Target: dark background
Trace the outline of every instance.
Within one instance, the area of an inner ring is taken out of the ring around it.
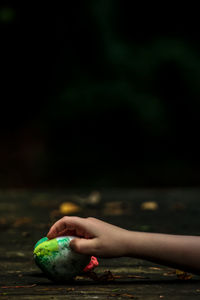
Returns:
[[[173,6],[153,7],[143,3],[140,7],[131,1],[114,0],[71,1],[37,4],[2,1],[0,7],[1,48],[0,129],[0,187],[6,188],[14,187],[140,187],[199,186],[200,180],[199,142],[200,78],[200,68],[199,17],[195,15],[198,9],[182,6],[177,8]]]

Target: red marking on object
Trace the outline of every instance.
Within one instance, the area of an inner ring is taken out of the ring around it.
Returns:
[[[88,265],[85,267],[83,271],[86,272],[91,271],[91,270],[99,265],[99,263],[96,257],[92,256],[90,261]]]

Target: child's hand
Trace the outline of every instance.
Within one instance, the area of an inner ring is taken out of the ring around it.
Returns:
[[[70,243],[71,248],[78,253],[97,256],[100,257],[115,257],[126,256],[127,252],[129,237],[129,231],[107,223],[94,218],[67,217],[67,216],[61,219],[54,224],[47,235],[49,239],[64,235],[68,235],[77,236],[77,238],[73,239]]]

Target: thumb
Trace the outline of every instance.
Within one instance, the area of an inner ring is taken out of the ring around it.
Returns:
[[[92,239],[76,238],[72,240],[71,240],[70,244],[69,244],[72,250],[80,254],[91,255],[96,255],[95,250],[96,239],[94,238]]]

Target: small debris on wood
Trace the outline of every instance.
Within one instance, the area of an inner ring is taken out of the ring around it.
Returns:
[[[71,202],[65,202],[61,204],[59,208],[59,212],[64,215],[67,214],[67,215],[76,213],[80,211],[81,209],[81,207]]]
[[[36,284],[31,284],[33,285],[18,286],[1,286],[0,288],[5,289],[9,289],[9,288],[13,289],[17,288],[15,289],[22,288],[31,288],[36,286]]]
[[[30,232],[22,232],[21,236],[22,235],[24,237],[29,237],[30,236]]]
[[[115,276],[110,272],[112,271],[106,271],[102,274],[101,275],[97,275],[96,272],[92,271],[88,271],[90,272],[87,272],[83,274],[81,275],[83,276],[76,276],[75,279],[77,280],[81,280],[87,278],[89,278],[95,281],[99,281],[104,282],[113,281],[115,280]]]
[[[176,274],[178,278],[178,279],[183,280],[189,280],[194,276],[192,274],[188,274],[187,272],[179,270],[176,270]]]
[[[77,195],[72,195],[67,197],[67,199],[70,203],[71,202],[78,204],[82,207],[85,206],[92,206],[92,207],[96,206],[100,203],[101,199],[101,195],[99,191],[92,191],[88,196],[84,197]]]
[[[149,267],[149,269],[154,270],[161,270],[161,268],[157,267]]]
[[[157,202],[153,201],[146,201],[148,202],[143,202],[141,205],[141,210],[149,210],[154,211],[158,209],[158,205]]]
[[[163,276],[176,276],[176,271],[174,270],[172,271],[170,271],[163,273]]]

